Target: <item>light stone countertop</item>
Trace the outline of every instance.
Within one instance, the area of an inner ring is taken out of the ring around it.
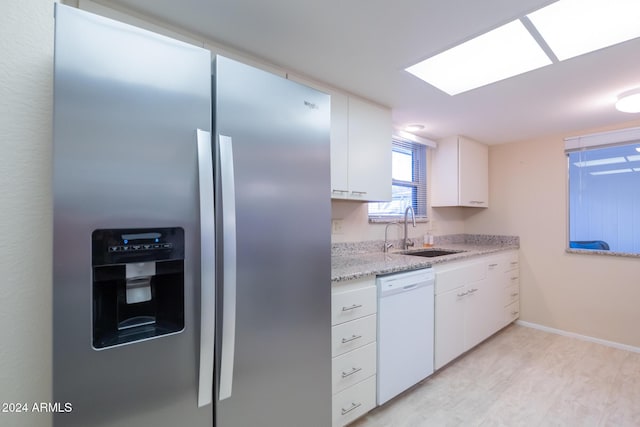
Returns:
[[[436,242],[433,248],[416,248],[411,251],[419,251],[427,249],[438,249],[460,251],[454,254],[431,258],[399,253],[399,251],[383,253],[380,244],[370,245],[371,249],[379,249],[371,252],[335,250],[332,257],[332,283],[356,279],[373,275],[380,275],[431,267],[432,265],[469,259],[475,257],[519,248],[519,239],[515,238],[511,240],[495,240],[485,241],[474,239],[465,239],[468,243],[458,241],[454,243],[445,240],[440,243]]]

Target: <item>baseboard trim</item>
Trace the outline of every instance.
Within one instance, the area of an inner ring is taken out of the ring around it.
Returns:
[[[518,320],[515,323],[522,326],[540,330],[547,332],[578,339],[603,345],[614,348],[637,353],[640,353],[640,347],[637,347],[615,342],[592,337],[562,330],[549,327],[534,323]]]

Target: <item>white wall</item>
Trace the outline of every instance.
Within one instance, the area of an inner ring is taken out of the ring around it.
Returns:
[[[338,233],[332,233],[332,243],[374,240],[384,240],[385,224],[368,223],[368,203],[338,200],[332,200],[332,220],[342,220],[342,231]],[[418,223],[416,228],[408,226],[408,234],[410,238],[414,238],[419,245],[425,233],[430,232],[435,235],[456,234],[464,234],[465,219],[478,213],[482,209],[472,208],[432,208],[428,203],[427,214],[430,222],[424,223]],[[392,240],[403,238],[403,226],[390,226],[388,238]],[[431,150],[427,150],[427,171],[431,170],[432,155]],[[431,193],[431,181],[429,175],[427,178],[428,194]],[[429,204],[429,195],[427,198]]]
[[[581,135],[610,129],[589,129],[570,135],[558,135],[536,140],[490,147],[490,208],[468,218],[465,223],[465,233],[511,234],[520,236],[521,273],[521,319],[527,321],[562,330],[633,346],[640,347],[640,334],[637,329],[640,322],[640,260],[636,258],[621,258],[609,256],[570,254],[565,252],[567,241],[567,169],[563,138],[570,136]],[[638,126],[639,121],[619,125],[618,128]]]
[[[338,233],[332,233],[332,243],[374,240],[384,240],[385,224],[368,223],[368,212],[367,203],[337,200],[332,200],[332,219],[342,221],[342,231]],[[424,234],[430,232],[435,235],[460,234],[465,232],[464,220],[474,211],[476,212],[480,209],[452,208],[428,208],[428,215],[430,219],[428,223],[417,223],[416,229],[409,225],[408,230],[409,237],[416,240],[417,245],[421,243]],[[390,226],[388,236],[390,240],[400,239],[403,235],[403,225]]]
[[[21,0],[4,2],[0,21],[0,184],[0,402],[25,402],[29,404],[51,401],[51,366],[52,216],[50,183],[51,171],[53,20],[53,0]],[[51,417],[47,414],[9,414],[0,412],[0,426],[34,427],[51,425]]]

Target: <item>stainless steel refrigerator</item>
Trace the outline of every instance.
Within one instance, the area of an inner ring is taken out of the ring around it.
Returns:
[[[56,3],[54,86],[54,240],[53,397],[67,410],[54,414],[54,426],[165,427],[323,427],[331,424],[330,297],[329,103],[328,95],[223,57],[212,58],[207,50]]]

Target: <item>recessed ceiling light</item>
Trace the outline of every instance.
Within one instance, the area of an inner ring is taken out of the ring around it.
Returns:
[[[406,131],[411,132],[419,131],[424,129],[424,125],[418,124],[410,124],[412,125],[407,125],[405,128]]]
[[[634,90],[623,93],[618,96],[618,100],[615,105],[617,110],[623,112],[632,113],[636,113],[640,112],[640,89],[634,89]],[[636,150],[640,151],[637,147]]]
[[[634,0],[560,0],[532,13],[527,16],[560,61],[626,41],[640,36],[640,1]]]
[[[640,152],[640,147],[636,147],[635,151],[636,150],[638,152]]]
[[[520,21],[516,20],[416,64],[405,70],[450,95],[454,95],[523,73],[550,64],[552,62],[525,27]]]

